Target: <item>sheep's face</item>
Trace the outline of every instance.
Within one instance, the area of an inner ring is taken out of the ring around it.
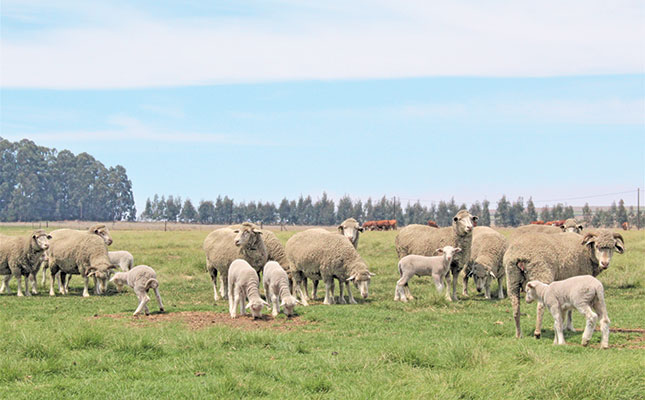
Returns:
[[[251,302],[249,302],[246,306],[246,307],[250,312],[252,316],[254,319],[261,318],[262,316],[261,312],[265,304],[267,304],[267,303],[261,300],[255,300]]]
[[[233,230],[236,234],[234,241],[235,245],[239,247],[244,247],[248,245],[246,244],[254,243],[256,239],[256,236],[261,234],[261,231],[254,229],[243,227],[245,228]]]
[[[579,234],[582,232],[583,228],[583,226],[582,225],[578,225],[564,226],[564,225],[560,228],[562,228],[563,232],[570,232]]]
[[[51,236],[44,233],[36,233],[32,235],[32,238],[39,249],[43,251],[48,249],[49,247],[49,241],[52,237]]]
[[[535,290],[536,282],[532,281],[527,283],[526,288],[526,299],[525,297],[526,303],[530,303],[538,299],[536,288]]]
[[[444,262],[444,266],[447,268],[452,262],[453,259],[455,255],[461,252],[461,248],[457,247],[458,248],[455,248],[451,246],[446,246],[444,247],[436,250],[435,253],[439,255],[443,255]]]
[[[114,276],[108,281],[115,284],[119,292],[123,290],[123,288],[127,281],[126,274],[121,272],[114,274]]]
[[[494,277],[493,273],[487,268],[481,264],[475,263],[472,268],[471,273],[472,271],[472,276],[475,282],[477,291],[481,293],[485,287],[488,283],[491,277],[495,278]]]
[[[584,238],[582,244],[587,246],[591,249],[593,261],[597,262],[600,271],[609,268],[610,262],[614,252],[623,253],[624,251],[624,240],[620,234],[605,231],[605,232],[587,234]]]
[[[477,221],[478,217],[472,215],[468,212],[464,210],[460,210],[457,214],[453,219],[453,226],[455,226],[459,235],[462,236],[466,235],[472,232]]]
[[[110,246],[113,242],[113,241],[108,231],[107,227],[103,226],[98,226],[100,227],[93,227],[93,231],[92,232],[102,238],[107,246]]]
[[[367,298],[369,294],[369,286],[371,278],[374,274],[365,269],[364,271],[352,275],[346,280],[353,282],[355,286],[359,291],[363,298]]]
[[[106,270],[90,269],[87,275],[89,277],[94,277],[97,279],[98,289],[98,293],[101,294],[107,290],[108,282],[110,275],[110,271],[119,267],[112,265]]]
[[[284,312],[287,316],[291,316],[294,314],[294,310],[297,303],[297,299],[292,296],[288,296],[290,297],[283,298],[281,304],[284,310]]]
[[[343,235],[355,246],[358,240],[360,232],[364,229],[354,220],[346,220],[342,224],[338,226],[338,231]]]

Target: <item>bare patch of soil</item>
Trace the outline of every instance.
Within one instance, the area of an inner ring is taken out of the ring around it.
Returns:
[[[217,325],[224,325],[246,330],[265,329],[270,329],[284,331],[290,331],[302,326],[312,324],[313,322],[306,321],[297,316],[286,319],[275,319],[269,315],[265,315],[260,319],[253,319],[250,315],[239,316],[233,320],[228,313],[223,313],[204,311],[181,311],[183,312],[161,313],[156,313],[147,316],[143,315],[135,317],[131,315],[117,314],[95,315],[93,318],[131,319],[130,325],[140,327],[144,327],[166,322],[182,322],[188,325],[191,330],[197,330]]]

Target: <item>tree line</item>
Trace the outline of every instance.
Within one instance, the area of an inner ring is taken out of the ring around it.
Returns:
[[[58,150],[37,145],[32,141],[25,139],[18,142],[11,142],[0,137],[0,221],[86,220],[108,221],[136,219],[136,210],[132,190],[132,183],[128,178],[125,168],[119,165],[107,168],[99,161],[87,153],[74,154],[68,150]]]
[[[337,204],[324,193],[322,197],[314,201],[310,196],[301,196],[296,200],[283,199],[278,205],[272,202],[236,202],[227,196],[219,196],[215,201],[203,200],[196,207],[189,198],[184,200],[177,196],[160,196],[156,193],[152,199],[148,198],[144,210],[140,218],[147,221],[163,221],[208,224],[232,224],[247,221],[266,224],[325,225],[335,225],[350,217],[355,218],[361,222],[371,220],[396,219],[399,225],[418,224],[426,224],[430,220],[434,221],[440,226],[449,226],[452,222],[452,217],[461,209],[467,209],[470,213],[479,217],[478,225],[489,226],[493,223],[497,226],[515,227],[539,220],[548,221],[574,218],[574,208],[559,203],[551,207],[545,206],[538,210],[530,197],[526,205],[521,197],[512,203],[504,196],[498,201],[496,211],[491,216],[490,201],[475,202],[469,207],[462,203],[458,206],[453,197],[449,202],[444,201],[426,206],[419,202],[407,203],[404,208],[398,198],[388,198],[384,196],[378,200],[369,199],[364,203],[360,200],[353,200],[347,195],[338,200]],[[632,206],[627,213],[622,198],[617,206],[615,202],[609,210],[596,209],[595,214],[587,204],[583,210],[582,219],[590,226],[612,226],[627,221],[635,225],[636,217]]]

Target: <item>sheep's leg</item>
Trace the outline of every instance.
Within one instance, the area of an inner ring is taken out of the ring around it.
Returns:
[[[220,273],[220,285],[221,283],[220,289],[220,293],[223,299],[225,299],[227,295],[225,289],[228,285],[228,278],[227,273],[222,273],[224,272]]]
[[[608,348],[609,334],[610,330],[609,329],[610,320],[609,320],[606,308],[604,301],[604,293],[603,296],[598,298],[594,303],[594,308],[599,318],[600,327],[601,335],[601,348],[606,349]]]
[[[133,315],[135,316],[139,315],[144,308],[147,309],[147,304],[150,299],[145,292],[146,291],[135,290],[135,292],[140,301],[139,305],[138,306]]]
[[[334,304],[334,293],[333,295],[334,288],[334,284],[333,277],[325,277],[324,281],[325,285],[325,296],[323,304],[330,305]]]
[[[582,336],[582,340],[581,344],[584,346],[587,346],[589,341],[591,338],[596,325],[598,320],[598,314],[596,314],[588,304],[581,310],[585,314],[586,318],[586,324],[585,329]]]
[[[468,280],[469,282],[468,270],[464,271],[464,275],[462,279],[463,286],[462,295],[466,297],[469,297],[468,290]]]
[[[490,279],[486,278],[486,282],[484,288],[485,295],[485,299],[491,299],[490,293],[490,289],[491,283]]]
[[[239,306],[240,311],[240,315],[245,315],[246,313],[246,297],[245,293],[244,293],[238,292],[240,308]]]
[[[317,297],[317,293],[319,282],[319,280],[314,280],[316,279],[312,280],[313,289],[312,296],[312,300],[315,300]]]
[[[63,279],[64,285],[65,294],[68,294],[69,292],[69,286],[72,276],[72,274],[66,274],[68,275],[63,275]]]
[[[29,276],[30,281],[31,285],[31,293],[35,295],[39,294],[38,293],[37,286],[37,278],[36,273],[31,273]]]
[[[22,275],[21,273],[17,273],[19,274],[15,275],[18,283],[17,290],[17,296],[19,297],[23,297],[24,295],[22,291]]]
[[[66,289],[65,291],[65,286],[61,281],[63,275],[62,271],[58,271],[55,275],[55,278],[57,282],[58,286],[59,293],[63,295],[67,294]],[[52,276],[52,279],[54,279],[54,276]]]
[[[302,287],[302,283],[306,278],[303,277],[301,273],[297,272],[293,272],[293,279],[295,291],[296,295],[300,297],[301,302],[303,306],[308,306],[308,303],[304,293],[303,292]]]
[[[50,269],[51,276],[50,283],[50,288],[49,295],[51,296],[55,296],[54,285],[55,277],[55,273],[51,272],[54,270],[52,269]]]
[[[233,285],[229,284],[228,289],[229,312],[232,319],[236,317],[236,308],[237,304],[235,303],[235,299],[232,286]]]
[[[307,277],[303,277],[301,282],[300,284],[301,286],[304,285],[304,296],[306,296],[302,299],[307,300],[309,300],[310,299],[309,295],[308,286],[308,279]],[[316,299],[311,299],[313,300],[315,300]]]
[[[498,281],[498,299],[504,299],[505,295],[504,297],[503,282],[503,278],[499,278]]]
[[[541,331],[542,323],[544,312],[544,305],[538,301],[536,311],[536,327],[534,333],[535,338],[538,339],[541,337]]]
[[[551,312],[554,318],[554,344],[558,345],[562,345],[566,344],[564,337],[563,330],[563,319],[562,310],[557,307],[552,307]]]
[[[437,292],[441,293],[444,289],[443,282],[443,277],[439,274],[435,274],[433,273],[432,275],[435,286],[437,290]]]
[[[217,284],[216,285],[217,279],[217,270],[214,268],[210,269],[209,270],[209,274],[210,274],[213,286],[214,296],[214,301],[216,302],[218,301],[218,297]]]
[[[265,298],[266,300],[269,304],[270,306],[272,303],[272,297],[270,293],[270,288],[268,284],[264,284],[263,286],[264,288]]]
[[[344,290],[343,290],[345,282],[343,280],[339,279],[339,298],[338,303],[341,304],[347,304],[344,297]]]
[[[516,338],[521,338],[522,336],[520,324],[520,304],[519,295],[509,291],[509,295],[511,302],[513,310],[513,315],[515,324],[516,332]]]
[[[29,275],[27,275],[24,277],[25,283],[25,294],[26,296],[30,296],[32,295],[29,287],[30,282]]]
[[[43,272],[42,275],[41,282],[41,284],[44,288],[46,285],[46,274],[48,267],[44,261],[43,264],[41,268]]]
[[[346,282],[346,286],[348,294],[349,303],[352,304],[357,304],[356,300],[355,300],[351,291],[351,286],[350,282]]]
[[[100,288],[99,287],[98,278],[95,276],[93,276],[94,290],[95,295],[97,295],[101,294]]]
[[[445,285],[445,296],[447,301],[453,301],[453,297],[451,295],[450,288],[452,285],[452,280],[451,271],[448,271],[444,277]]]
[[[575,329],[573,325],[572,318],[572,311],[574,310],[568,310],[567,315],[566,328],[564,329],[573,332],[575,332]]]
[[[457,282],[459,274],[460,271],[458,269],[454,268],[453,270],[452,268],[452,290],[451,297],[452,301],[457,301],[456,290]]]
[[[4,275],[2,279],[2,285],[0,288],[0,293],[4,293],[9,294],[10,292],[9,286],[9,282],[12,276],[13,275]]]
[[[280,299],[278,295],[272,293],[270,296],[271,297],[272,311],[272,316],[275,317],[279,314],[280,306]]]
[[[83,275],[84,283],[83,297],[90,297],[89,290],[88,291],[89,281],[89,277]]]
[[[161,312],[165,312],[165,308],[164,308],[161,297],[159,291],[158,287],[154,289],[156,298],[159,305],[159,308]]]

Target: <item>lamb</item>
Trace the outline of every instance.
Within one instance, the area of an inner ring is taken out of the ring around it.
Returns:
[[[263,284],[268,302],[272,307],[272,316],[275,317],[278,315],[280,306],[284,307],[285,314],[289,317],[293,315],[295,305],[299,302],[291,293],[289,286],[289,279],[286,272],[278,262],[274,261],[270,261],[263,267]]]
[[[36,272],[44,253],[50,246],[49,240],[52,237],[42,230],[35,230],[31,234],[24,236],[10,236],[0,235],[0,275],[5,275],[0,292],[9,293],[9,282],[12,276],[16,278],[18,283],[17,296],[22,297],[22,277],[25,276],[25,295],[30,296],[32,292],[29,288],[29,275]]]
[[[97,234],[87,232],[66,230],[65,232],[59,232],[53,231],[50,246],[47,252],[48,262],[52,279],[50,283],[50,296],[55,296],[53,285],[56,274],[60,271],[66,274],[80,274],[84,279],[83,297],[89,297],[88,284],[89,277],[95,277],[95,293],[100,295],[107,286],[108,274],[110,270],[119,268],[110,262],[105,240]],[[60,294],[67,294],[66,285],[59,285]]]
[[[296,291],[303,305],[308,306],[307,299],[303,294],[301,285],[304,278],[321,279],[325,282],[326,288],[324,304],[334,304],[333,292],[335,278],[340,281],[340,291],[339,302],[344,304],[345,300],[343,296],[343,282],[353,282],[360,292],[363,298],[367,298],[372,274],[364,261],[350,242],[340,235],[323,232],[319,229],[310,229],[296,234],[287,241],[286,248],[287,257],[292,269]],[[349,303],[356,303],[348,284]]]
[[[530,303],[536,300],[541,304],[549,309],[554,319],[554,329],[555,333],[554,344],[565,345],[563,330],[563,319],[564,313],[574,308],[586,316],[586,325],[582,337],[582,345],[587,346],[595,328],[597,322],[600,321],[601,339],[601,348],[607,349],[609,340],[609,321],[604,298],[604,289],[602,283],[591,275],[582,275],[569,278],[561,281],[557,281],[547,284],[534,280],[527,283],[526,302]]]
[[[498,284],[498,299],[504,299],[503,282],[504,275],[503,256],[508,246],[508,242],[506,238],[498,232],[493,229],[486,227],[475,227],[473,231],[472,247],[470,259],[468,264],[464,271],[463,284],[463,295],[468,296],[467,288],[469,276],[473,276],[476,286],[478,292],[484,291],[486,300],[491,298],[490,293],[491,278],[497,280]]]
[[[437,289],[440,293],[446,287],[446,297],[450,299],[449,293],[445,284],[446,276],[450,271],[450,265],[452,262],[454,255],[460,253],[461,249],[450,246],[446,246],[436,250],[437,256],[430,257],[417,255],[408,255],[402,258],[398,263],[398,269],[400,278],[397,282],[395,290],[394,301],[400,300],[404,302],[414,299],[410,292],[408,282],[414,276],[432,276]]]
[[[263,233],[254,225],[250,223],[243,223],[238,229],[222,228],[213,231],[206,237],[203,244],[203,248],[206,254],[206,266],[213,282],[214,300],[218,300],[216,280],[219,272],[220,290],[220,294],[222,298],[227,299],[228,275],[229,267],[234,260],[239,259],[245,260],[257,271],[261,270],[267,262],[268,257],[268,253],[262,237]]]
[[[152,268],[146,265],[139,265],[125,272],[118,272],[110,279],[117,287],[120,292],[125,284],[133,289],[139,300],[139,304],[133,315],[136,316],[140,314],[142,310],[148,315],[150,314],[147,304],[150,300],[148,293],[149,289],[153,289],[161,312],[165,311],[159,291],[159,284],[156,273]]]
[[[455,248],[459,247],[462,250],[453,259],[451,266],[452,282],[452,287],[451,300],[456,301],[456,284],[459,273],[467,264],[471,254],[472,234],[475,222],[479,218],[471,215],[467,210],[460,210],[453,218],[452,226],[438,229],[424,225],[412,224],[402,229],[396,237],[395,242],[397,252],[400,259],[411,254],[428,256],[432,256],[436,249],[449,245]],[[448,283],[450,282],[450,276],[446,276]]]
[[[503,259],[507,280],[508,294],[511,300],[516,331],[516,337],[521,337],[520,320],[520,305],[519,298],[522,287],[527,281],[538,280],[547,284],[557,280],[561,280],[580,275],[589,275],[596,276],[609,267],[614,252],[621,253],[625,251],[624,240],[621,235],[604,229],[585,234],[584,238],[577,234],[568,232],[556,234],[527,233],[518,237],[511,241]],[[536,339],[540,337],[543,312],[543,306],[538,302],[535,335]],[[569,320],[567,324],[567,329],[573,328]]]
[[[231,318],[236,318],[238,306],[240,314],[244,314],[246,308],[250,309],[254,319],[261,318],[261,312],[263,307],[269,304],[259,296],[259,279],[256,271],[247,261],[240,259],[236,259],[231,264],[228,270],[228,288],[229,310]],[[245,306],[246,299],[250,302]]]
[[[134,259],[131,253],[127,251],[109,251],[108,254],[111,263],[120,267],[121,271],[126,272],[132,269],[134,264]]]

